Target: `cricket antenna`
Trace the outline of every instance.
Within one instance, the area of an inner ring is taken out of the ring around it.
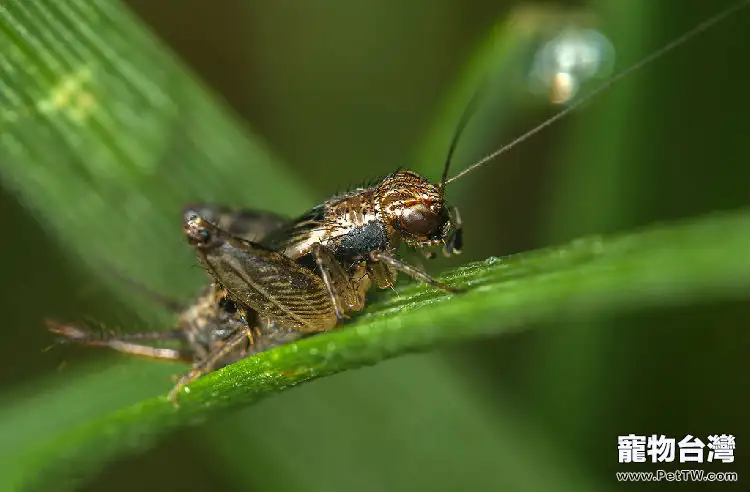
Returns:
[[[447,155],[440,184],[441,189],[444,189],[447,182],[447,178],[452,158],[455,152],[458,143],[467,125],[476,111],[480,97],[478,97],[484,93],[483,88],[485,84],[483,82],[476,91],[472,95],[469,101],[463,110],[452,138]]]
[[[721,22],[736,12],[750,4],[750,0],[741,0],[699,24],[690,30],[674,39],[663,47],[652,53],[633,65],[621,71],[578,100],[535,127],[495,151],[488,154],[453,177],[446,179],[449,161],[447,162],[443,175],[442,186],[457,180],[483,165],[508,151],[581,107],[623,79],[663,56]],[[456,143],[452,142],[449,154],[449,160]]]

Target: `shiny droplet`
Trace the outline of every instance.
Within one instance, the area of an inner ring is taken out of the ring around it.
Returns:
[[[583,83],[592,78],[605,78],[611,74],[616,52],[609,40],[597,30],[571,27],[565,29],[549,40],[543,43],[535,56],[529,78],[529,85],[532,92],[545,95],[552,104],[564,104],[573,99]]]

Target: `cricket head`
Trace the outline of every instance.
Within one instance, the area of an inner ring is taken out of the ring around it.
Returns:
[[[192,210],[186,210],[183,216],[183,231],[190,245],[198,249],[210,249],[217,246],[222,242],[221,231],[214,225],[200,216],[198,213]]]
[[[443,187],[432,183],[427,179],[412,171],[398,171],[384,179],[378,187],[377,200],[383,218],[400,240],[413,247],[424,248],[444,244],[445,254],[459,253],[461,239],[460,222],[457,218],[457,211],[453,210],[453,216],[445,203]]]

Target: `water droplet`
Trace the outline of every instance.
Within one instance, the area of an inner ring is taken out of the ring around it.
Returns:
[[[605,78],[611,74],[616,52],[610,41],[598,30],[569,27],[542,45],[536,54],[529,76],[529,85],[532,92],[545,95],[554,104],[564,104],[573,99],[581,85],[591,78]]]

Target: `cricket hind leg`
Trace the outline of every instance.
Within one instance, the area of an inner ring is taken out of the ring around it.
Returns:
[[[369,255],[373,261],[385,263],[398,271],[402,272],[419,281],[426,283],[446,292],[455,294],[464,292],[462,290],[450,286],[434,279],[426,273],[416,268],[389,254],[379,251],[374,251]]]
[[[144,343],[134,343],[138,342],[159,341],[177,341],[184,342],[184,337],[180,330],[157,332],[126,333],[115,336],[102,336],[76,326],[48,320],[47,324],[48,330],[62,338],[57,339],[58,344],[72,343],[85,346],[109,348],[116,351],[130,355],[159,360],[181,362],[191,362],[195,359],[191,351],[179,349],[155,347]]]
[[[179,393],[187,386],[206,374],[244,358],[284,345],[315,334],[314,332],[306,333],[293,330],[284,330],[269,320],[262,320],[256,319],[257,326],[249,329],[246,325],[236,331],[228,338],[215,347],[206,357],[197,362],[191,370],[176,381],[174,388],[170,391],[168,399],[177,407]],[[252,319],[248,317],[244,319]],[[231,356],[236,352],[235,356]]]
[[[254,343],[248,347],[248,356],[255,355],[277,347],[295,342],[301,339],[316,335],[316,332],[302,332],[283,328],[270,320],[266,319],[259,319],[257,331],[255,333]]]
[[[184,388],[201,377],[215,370],[218,365],[222,364],[222,360],[226,358],[235,350],[241,347],[242,343],[248,343],[251,348],[255,340],[252,330],[246,326],[238,330],[220,345],[209,353],[206,357],[196,363],[190,371],[179,378],[170,392],[167,398],[176,406],[178,406],[178,397],[183,388]],[[249,352],[245,350],[246,355]]]

